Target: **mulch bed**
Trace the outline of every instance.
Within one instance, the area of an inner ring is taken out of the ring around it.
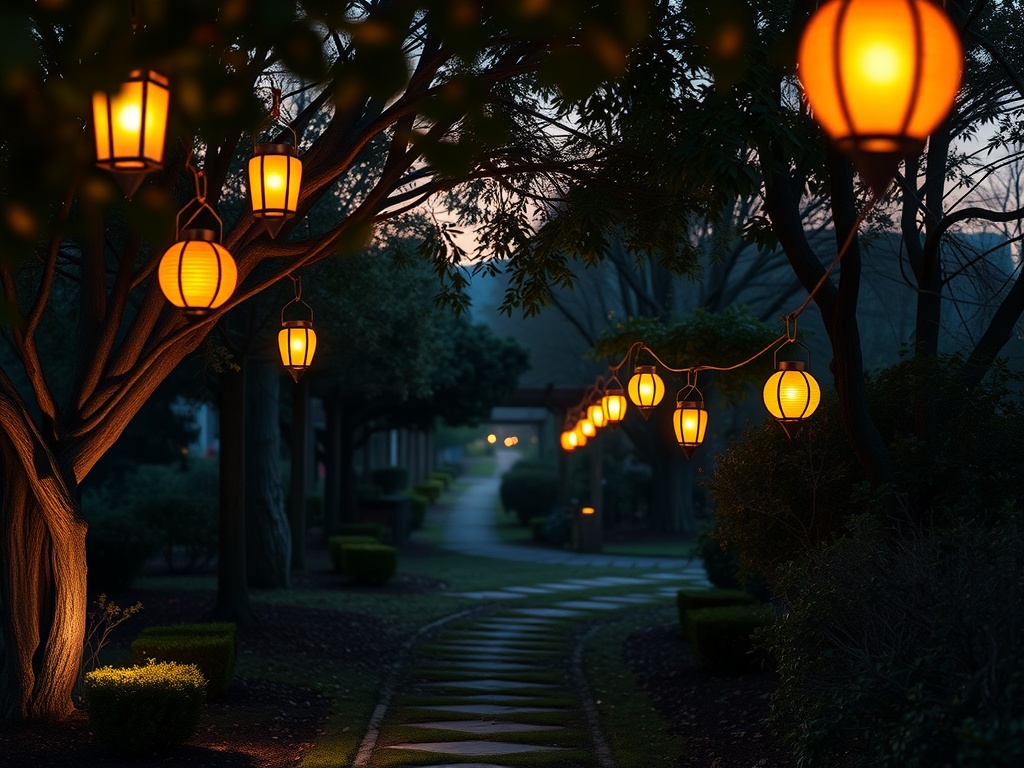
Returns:
[[[790,765],[784,749],[765,723],[768,710],[768,698],[778,684],[775,674],[767,671],[737,675],[717,675],[703,669],[692,657],[677,622],[649,627],[632,635],[627,642],[624,655],[640,685],[650,696],[659,714],[675,731],[686,739],[687,751],[676,763],[676,768],[785,768]]]

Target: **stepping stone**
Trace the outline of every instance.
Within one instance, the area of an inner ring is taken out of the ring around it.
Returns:
[[[473,599],[512,599],[521,598],[526,595],[523,595],[505,591],[478,591],[476,592],[468,592],[446,593],[453,597],[461,597]]]
[[[607,585],[598,577],[594,577],[590,578],[584,578],[570,579],[566,580],[565,584],[578,584],[585,588],[595,588]]]
[[[606,596],[601,598],[602,601],[615,602],[626,604],[641,604],[651,602],[658,598],[654,596],[644,595],[624,595],[620,596]]]
[[[516,592],[529,595],[536,594],[551,594],[552,590],[538,587],[520,586],[522,587],[509,587],[505,589],[508,591]]]
[[[467,644],[446,644],[445,646],[429,652],[433,655],[455,655],[459,657],[477,657],[486,655],[498,659],[508,656],[520,657],[551,655],[559,651],[559,648],[540,649],[536,648],[514,648],[503,645]]]
[[[648,582],[641,578],[633,577],[611,576],[602,577],[596,578],[593,580],[606,585],[633,585],[646,584]]]
[[[515,706],[495,704],[447,704],[445,705],[431,705],[416,707],[417,709],[441,712],[448,712],[481,715],[528,714],[561,711],[557,708],[547,707]]]
[[[444,697],[454,703],[496,703],[501,704],[526,703],[533,700],[532,696],[486,693],[482,694],[461,695],[457,696],[449,695]]]
[[[661,573],[644,574],[641,578],[649,580],[662,581],[672,581],[681,579],[683,574]]]
[[[448,662],[448,666],[454,668],[461,670],[479,670],[500,672],[513,671],[532,671],[543,669],[543,666],[532,664],[527,664],[515,662],[507,662],[498,660],[490,661],[486,660],[476,661],[465,661],[453,660]]]
[[[550,583],[538,585],[539,587],[554,590],[573,591],[577,591],[587,588],[582,585],[570,583]]]
[[[409,727],[450,730],[478,734],[489,734],[525,732],[535,732],[555,730],[562,730],[561,726],[539,725],[517,723],[473,720],[465,720],[463,721],[443,721],[409,724]]]
[[[412,750],[443,754],[474,756],[513,754],[522,752],[560,751],[567,748],[542,746],[501,742],[479,741],[457,741],[455,742],[433,742],[400,744],[387,747],[389,749]],[[459,768],[465,768],[466,764],[462,763]]]
[[[446,682],[439,682],[433,681],[429,684],[433,687],[442,686],[452,688],[473,689],[489,691],[494,690],[512,690],[524,688],[545,688],[556,687],[549,684],[499,679],[478,679],[474,680],[461,680]]]
[[[487,632],[480,630],[460,633],[458,637],[470,642],[475,640],[509,642],[515,643],[519,641],[528,642],[536,641],[545,642],[560,641],[559,637],[546,629],[542,630],[536,629],[525,631],[518,629],[510,629],[508,630],[495,630]]]
[[[622,608],[621,604],[599,600],[592,600],[588,601],[580,600],[574,601],[567,601],[556,604],[559,608],[593,610],[613,610]]]
[[[554,608],[526,608],[518,609],[515,613],[528,617],[565,618],[575,618],[581,615],[579,611],[569,610]]]

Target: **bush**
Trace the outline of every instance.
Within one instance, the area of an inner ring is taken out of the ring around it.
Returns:
[[[433,480],[440,481],[443,485],[443,489],[448,489],[454,481],[454,476],[446,472],[438,470],[431,473],[429,480]]]
[[[430,502],[426,497],[416,493],[409,495],[410,501],[411,517],[410,524],[412,530],[419,530],[424,525]]]
[[[531,530],[532,539],[537,542],[546,542],[546,530],[547,516],[536,516],[529,519],[529,526]]]
[[[342,548],[347,545],[356,544],[377,544],[381,541],[374,536],[360,535],[346,535],[342,536],[333,536],[328,539],[329,556],[335,570],[339,571],[343,571]]]
[[[86,549],[89,589],[93,592],[118,591],[131,585],[149,559],[159,553],[159,545],[154,533],[135,516],[119,508],[93,509],[88,512],[89,527],[86,538]]]
[[[397,551],[394,547],[378,544],[351,544],[342,547],[341,554],[343,571],[354,583],[372,585],[383,583],[393,577],[397,569]]]
[[[85,674],[84,691],[91,731],[98,744],[111,752],[126,756],[140,756],[160,751],[185,742],[194,735],[205,707],[207,681],[196,666],[171,663],[158,663],[126,669],[106,667]]]
[[[460,476],[462,472],[462,465],[455,463],[446,463],[438,467],[439,471],[445,472],[454,479]]]
[[[158,637],[226,637],[231,644],[231,654],[228,671],[229,679],[233,678],[238,655],[237,625],[233,622],[205,622],[203,623],[182,623],[171,625],[156,625],[144,628],[139,634],[139,638]]]
[[[740,605],[751,605],[755,603],[755,599],[747,592],[735,589],[716,589],[680,589],[677,593],[677,605],[680,624],[685,632],[687,612],[695,610]]]
[[[439,499],[444,489],[443,483],[438,480],[427,480],[414,486],[414,492],[427,498],[432,503],[436,503]]]
[[[389,466],[374,469],[370,471],[370,479],[373,484],[378,487],[384,496],[393,496],[402,493],[409,486],[409,471],[407,467],[401,466]]]
[[[382,542],[385,534],[385,526],[379,523],[346,523],[338,526],[336,535],[343,536],[366,536],[371,537],[378,542]]]
[[[556,472],[550,468],[519,462],[502,477],[500,492],[502,503],[506,512],[515,513],[521,524],[528,525],[531,517],[546,516],[557,506],[558,496],[558,478]]]
[[[755,652],[752,636],[757,629],[770,625],[773,613],[769,607],[757,605],[731,605],[686,610],[686,631],[692,654],[698,662],[717,672],[741,672],[756,668],[762,662],[762,654]]]
[[[767,645],[776,659],[781,682],[772,699],[772,721],[790,748],[795,764],[830,767],[841,763],[892,768],[1008,768],[1024,764],[1024,534],[1019,513],[994,527],[966,521],[943,531],[898,535],[865,518],[858,521],[851,535],[789,568],[784,584],[792,604],[787,616],[766,632]]]
[[[211,563],[217,551],[218,531],[218,515],[217,496],[208,498],[170,497],[156,497],[136,504],[132,513],[139,519],[143,521],[156,533],[164,559],[170,572],[192,572]]]
[[[194,664],[202,673],[208,682],[206,691],[210,699],[225,696],[231,681],[236,653],[234,635],[195,633],[196,634],[142,635],[131,644],[131,656],[133,664],[140,664],[151,659],[160,662],[176,662],[180,664]]]

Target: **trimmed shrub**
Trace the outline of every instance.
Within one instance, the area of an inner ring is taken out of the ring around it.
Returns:
[[[334,569],[338,571],[343,571],[342,558],[342,548],[347,545],[356,544],[379,544],[380,540],[373,536],[361,535],[346,535],[344,536],[333,536],[328,539],[329,555]]]
[[[741,672],[757,668],[763,660],[762,652],[755,652],[752,636],[757,629],[767,626],[771,623],[773,614],[769,607],[757,605],[733,605],[686,610],[686,630],[692,654],[698,662],[717,672]]]
[[[747,592],[736,589],[716,589],[682,589],[677,592],[677,604],[680,623],[685,632],[687,612],[695,610],[738,605],[750,605],[755,603],[755,599]]]
[[[345,573],[354,583],[371,585],[383,583],[393,577],[397,569],[397,550],[393,547],[380,544],[350,544],[342,547],[342,566]]]
[[[443,483],[438,480],[427,480],[414,486],[414,492],[427,498],[432,503],[436,503],[439,499],[444,489]]]
[[[449,464],[444,464],[438,467],[438,470],[449,474],[453,479],[459,477],[462,472],[462,465],[455,463],[447,463]]]
[[[417,530],[421,529],[424,523],[429,506],[429,501],[426,497],[416,493],[412,493],[410,497],[411,518],[410,522],[412,530]]]
[[[442,482],[444,490],[445,489],[449,488],[454,481],[454,476],[444,471],[439,470],[431,473],[429,480],[436,480]]]
[[[126,756],[140,756],[160,751],[183,743],[194,735],[205,708],[207,682],[198,668],[192,664],[183,665],[167,662],[122,669],[106,667],[87,672],[84,679],[84,694],[91,731],[98,744],[109,751]]]
[[[557,505],[558,493],[558,480],[556,472],[551,468],[526,465],[522,461],[504,475],[501,482],[500,493],[503,506],[506,512],[515,513],[521,524],[527,525],[532,517],[548,515]]]
[[[401,493],[409,486],[409,471],[407,467],[401,466],[389,466],[374,469],[370,471],[370,479],[374,485],[378,487],[384,496],[393,496]]]
[[[336,535],[341,536],[368,536],[373,538],[378,542],[382,542],[385,534],[385,526],[379,523],[347,523],[338,525]]]
[[[204,637],[208,636],[217,637],[227,637],[231,644],[232,652],[228,671],[229,679],[233,677],[237,659],[238,650],[237,625],[233,622],[206,622],[202,623],[182,623],[171,625],[156,625],[145,628],[139,633],[139,637]]]
[[[211,699],[224,696],[230,683],[235,656],[235,644],[232,636],[224,634],[182,634],[178,635],[151,635],[141,636],[131,643],[131,656],[133,664],[139,664],[152,659],[159,662],[176,662],[180,664],[195,664],[208,681],[206,692]]]
[[[547,516],[536,516],[529,519],[529,526],[531,530],[532,539],[538,542],[542,542],[546,541],[546,535]]]

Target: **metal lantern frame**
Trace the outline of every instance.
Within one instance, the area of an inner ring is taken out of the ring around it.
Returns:
[[[170,103],[170,86],[168,77],[152,69],[137,69],[131,71],[115,95],[101,90],[93,94],[93,124],[98,167],[111,173],[126,197],[131,198],[149,173],[162,170]],[[120,135],[116,125],[115,102],[139,83],[138,126],[129,130],[120,125]],[[126,154],[127,143],[133,151]]]
[[[261,220],[269,236],[275,239],[286,222],[296,216],[304,166],[298,155],[298,135],[291,125],[281,121],[281,89],[271,88],[273,102],[269,116],[254,135],[253,154],[247,165],[247,175],[250,202],[254,218]],[[275,122],[292,136],[292,143],[276,142],[262,143],[258,141],[260,133]],[[283,165],[283,190],[268,190],[267,180],[269,165]],[[284,158],[283,164],[277,162],[279,158]]]
[[[791,337],[786,343],[776,348],[773,358],[775,373],[766,381],[763,391],[763,399],[769,412],[780,425],[789,438],[793,438],[807,418],[815,412],[820,402],[820,387],[809,371],[811,359],[809,347]],[[797,373],[805,388],[806,396],[800,414],[787,416],[782,400],[782,387],[787,373]],[[779,351],[793,344],[803,349],[808,360],[778,360]],[[776,416],[769,405],[769,396],[772,396],[772,402],[782,416]],[[818,400],[813,399],[812,394],[816,389],[818,393]],[[775,380],[774,393],[770,384]]]
[[[605,424],[613,429],[624,419],[628,407],[626,393],[617,377],[613,374],[610,380],[605,384],[601,398],[601,406],[604,413]]]
[[[165,297],[190,318],[204,318],[228,300],[237,286],[237,267],[231,253],[222,245],[223,235],[223,221],[206,200],[206,178],[203,172],[198,172],[187,162],[187,167],[193,172],[196,196],[177,212],[175,223],[176,241],[162,256],[158,270],[158,280]],[[209,248],[216,259],[217,271],[216,281],[206,303],[195,303],[196,297],[187,293],[186,286],[187,258],[190,248],[196,248],[195,243],[202,243],[199,248]],[[188,228],[203,211],[211,214],[219,226],[217,231],[206,228]],[[175,257],[173,271],[166,266],[169,257]],[[194,208],[185,223],[181,224],[181,216]],[[221,292],[227,286],[226,294]]]
[[[708,424],[709,416],[702,393],[696,386],[697,371],[687,371],[687,385],[676,393],[676,408],[673,414],[672,421],[676,439],[688,459],[692,457],[693,453],[700,447],[704,440]],[[696,419],[695,423],[690,424],[687,419]]]
[[[281,329],[278,334],[279,350],[283,365],[296,383],[310,366],[316,351],[317,337],[313,323],[313,308],[301,298],[301,278],[292,276],[295,290],[295,297],[281,309]],[[309,314],[309,318],[291,319],[286,318],[286,310],[294,304],[299,304],[306,308]],[[297,337],[302,339],[301,358],[295,354],[296,349],[292,341]]]
[[[651,411],[661,403],[665,393],[664,381],[658,373],[656,365],[636,365],[632,376],[629,381],[628,386],[629,399],[638,409],[646,420]],[[649,377],[651,387],[649,398],[641,397],[642,387]]]

